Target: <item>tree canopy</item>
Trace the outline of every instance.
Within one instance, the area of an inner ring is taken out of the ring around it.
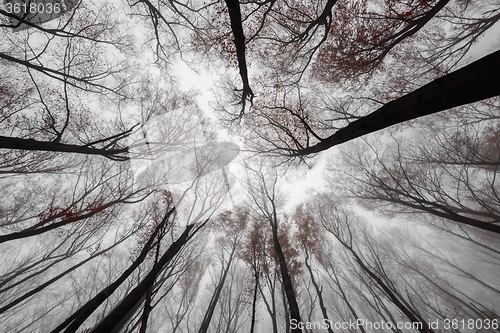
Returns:
[[[0,330],[7,332],[287,332],[500,332],[500,237],[500,49],[500,7],[497,0],[352,0],[207,0],[126,0],[6,0],[0,3],[0,253]]]

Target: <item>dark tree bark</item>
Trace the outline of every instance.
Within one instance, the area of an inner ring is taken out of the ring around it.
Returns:
[[[34,151],[49,151],[56,152],[75,153],[89,155],[99,155],[114,160],[122,161],[131,159],[126,155],[130,149],[128,147],[118,148],[95,148],[88,145],[77,145],[60,143],[55,141],[40,141],[32,139],[15,138],[11,137],[0,136],[0,148],[7,149],[29,150]],[[121,138],[125,137],[128,134],[120,133]]]
[[[158,275],[164,268],[200,228],[201,227],[196,228],[194,232],[190,234],[191,231],[197,224],[190,224],[178,238],[161,257],[157,264],[139,284],[136,288],[131,291],[118,306],[113,309],[92,331],[94,333],[107,333],[112,332],[115,328],[131,311],[141,300],[145,295],[150,284],[153,283]],[[70,332],[74,332],[77,330],[71,330]]]
[[[153,295],[154,279],[148,286],[146,293],[145,299],[145,303],[143,313],[141,317],[141,324],[140,328],[139,333],[146,333],[146,331],[150,314],[153,308],[151,304]],[[159,256],[160,252],[161,242],[164,236],[164,232],[160,232],[162,233],[158,235],[158,240],[156,246],[155,259],[153,268],[158,264]]]
[[[322,13],[315,20],[310,23],[307,27],[296,39],[299,40],[304,40],[310,35],[311,31],[315,30],[317,26],[321,25],[325,25],[325,37],[321,39],[324,41],[330,29],[332,18],[332,13],[334,5],[336,4],[338,0],[328,0]]]
[[[207,332],[215,310],[218,301],[223,288],[233,260],[237,244],[236,242],[235,242],[228,260],[227,265],[219,282],[210,301],[209,305],[206,311],[201,325],[197,333],[205,333]]]
[[[311,279],[311,281],[314,287],[318,297],[320,307],[324,320],[329,323],[329,319],[322,293],[322,287],[319,286],[315,278],[313,273],[312,268],[309,262],[310,257],[306,246],[304,246],[306,257],[304,261],[306,267],[310,275]],[[328,325],[327,329],[329,333],[334,333],[330,325]],[[359,327],[363,330],[363,326]]]
[[[245,42],[245,38],[243,29],[240,5],[239,0],[225,0],[229,12],[231,27],[234,37],[234,42],[236,49],[239,71],[243,85],[241,102],[242,106],[240,117],[244,115],[245,109],[245,104],[247,97],[252,102],[254,95],[249,83],[248,73],[246,61]]]
[[[157,226],[147,242],[144,246],[139,256],[122,274],[122,275],[111,284],[91,299],[51,332],[52,333],[56,333],[60,332],[67,327],[64,333],[75,332],[92,313],[117,289],[135,270],[145,259],[150,250],[157,235],[169,219],[169,218],[174,212],[175,208],[171,208],[165,215],[161,223]]]
[[[340,144],[393,125],[449,109],[455,107],[479,101],[488,98],[500,95],[500,51],[497,51],[464,67],[431,82],[412,92],[386,104],[374,112],[353,122],[312,146],[289,153],[289,156],[303,156],[320,152]]]
[[[278,209],[276,200],[276,190],[277,174],[270,180],[266,180],[266,176],[260,171],[252,170],[260,181],[259,186],[254,188],[258,190],[258,194],[251,193],[252,199],[258,208],[262,217],[270,225],[272,233],[273,248],[277,258],[277,263],[279,267],[280,271],[282,286],[284,289],[291,322],[302,323],[298,304],[292,280],[281,244],[278,232]],[[302,331],[297,324],[297,328],[292,329],[292,333],[301,333]],[[273,320],[277,318],[273,318],[273,311],[269,311]],[[276,330],[276,327],[273,322],[273,330]],[[270,294],[274,297],[274,289]],[[273,297],[273,309],[274,311],[274,299]],[[268,188],[270,182],[272,185]],[[266,306],[270,309],[266,302]]]
[[[143,313],[141,317],[141,324],[140,328],[139,333],[146,333],[148,322],[149,317],[152,310],[153,309],[151,305],[152,297],[152,293],[153,283],[151,283],[148,287],[146,292],[146,296],[144,308]]]
[[[252,309],[251,322],[250,333],[254,333],[255,328],[256,314],[256,308],[258,291],[259,283],[259,274],[257,270],[255,273],[254,279],[255,277],[253,294],[252,305]]]
[[[291,277],[288,271],[285,256],[281,247],[278,236],[277,219],[276,213],[274,210],[274,221],[271,221],[273,240],[274,249],[278,258],[279,266],[284,288],[288,303],[290,312],[290,319],[295,321],[300,324],[301,320],[298,304],[293,286]],[[291,329],[293,333],[301,333],[302,331],[300,328]]]

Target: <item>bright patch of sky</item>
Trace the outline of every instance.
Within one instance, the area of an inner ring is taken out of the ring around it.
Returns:
[[[198,73],[187,65],[184,61],[179,61],[174,67],[173,75],[180,84],[180,88],[184,91],[194,91],[198,92],[196,99],[200,108],[205,112],[205,114],[211,118],[215,118],[215,115],[209,105],[214,100],[214,93],[210,90],[214,87],[214,83],[218,80],[219,76],[215,73],[204,70],[204,71]]]
[[[328,189],[324,178],[325,166],[328,159],[339,153],[337,149],[331,149],[320,154],[312,159],[313,166],[307,169],[297,170],[286,175],[283,180],[280,189],[286,196],[285,211],[291,211],[297,205],[307,200],[311,193],[326,191]],[[191,92],[195,91],[197,93],[196,100],[199,107],[207,117],[216,122],[218,118],[211,105],[215,104],[215,91],[217,83],[221,76],[214,70],[205,70],[195,71],[183,61],[179,61],[174,65],[173,75],[179,83],[182,91]],[[500,23],[497,23],[473,46],[464,60],[469,63],[494,51],[500,46]],[[217,130],[219,137],[227,138],[228,141],[233,142],[242,147],[241,141],[236,137],[229,137],[224,129],[220,126]],[[237,160],[231,164],[239,162]]]
[[[471,49],[468,54],[473,60],[475,60],[494,52],[500,48],[500,23],[498,22],[485,32],[485,33]]]

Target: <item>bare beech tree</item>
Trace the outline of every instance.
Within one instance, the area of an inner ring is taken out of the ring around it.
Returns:
[[[254,209],[260,218],[267,220],[271,227],[274,250],[276,254],[282,280],[284,292],[289,309],[290,320],[293,320],[298,323],[301,321],[298,302],[292,276],[297,273],[298,268],[291,265],[293,263],[292,258],[285,256],[283,244],[284,240],[280,239],[279,226],[279,219],[278,215],[279,203],[277,188],[277,175],[267,176],[259,170],[253,170],[256,184],[250,184],[251,188],[249,192],[250,199],[256,207]],[[292,328],[292,332],[302,332],[301,328]],[[291,324],[287,320],[287,325]]]
[[[389,277],[387,276],[381,263],[376,261],[372,264],[361,252],[356,242],[355,230],[352,226],[354,218],[341,208],[334,207],[331,203],[320,204],[319,211],[321,221],[327,231],[331,233],[352,257],[363,273],[367,275],[374,284],[392,303],[395,307],[409,319],[412,323],[417,324],[416,328],[421,332],[434,332],[429,326],[427,320],[421,316],[418,310],[411,305],[411,300],[406,300],[399,292]],[[377,257],[371,258],[369,258],[377,260]]]
[[[323,290],[323,285],[320,284],[313,269],[313,259],[317,258],[322,261],[324,256],[322,249],[325,245],[325,239],[321,236],[320,227],[314,220],[314,218],[303,205],[299,205],[291,217],[292,220],[297,224],[299,231],[296,236],[301,244],[305,255],[304,262],[310,277],[312,284],[317,295],[320,309],[324,320],[328,323],[330,323],[330,318],[326,307]],[[328,325],[327,329],[329,333],[333,332],[332,326]],[[360,329],[364,332],[364,327]],[[345,301],[345,294],[343,298]]]
[[[241,258],[249,268],[253,276],[252,305],[251,315],[250,332],[255,332],[255,329],[257,317],[257,307],[259,295],[259,291],[262,291],[261,280],[269,276],[269,266],[266,259],[266,245],[261,236],[261,231],[263,228],[263,222],[260,220],[256,220],[251,226],[244,243],[241,255]],[[277,331],[277,324],[274,317],[272,320],[273,332]],[[270,309],[270,307],[266,300],[264,299],[267,308]],[[274,297],[274,291],[270,294]],[[271,309],[270,313],[275,313]]]
[[[198,332],[203,333],[207,332],[222,294],[227,279],[232,279],[227,275],[231,272],[235,273],[233,268],[236,264],[236,252],[242,237],[244,229],[246,225],[247,213],[243,212],[237,212],[234,217],[230,212],[223,212],[218,218],[217,223],[224,233],[218,241],[222,253],[219,254],[221,263],[221,270],[215,281],[215,288],[211,297],[207,308],[204,315]],[[227,324],[227,328],[231,327],[231,319]],[[221,312],[220,316],[221,320],[225,314]]]
[[[493,232],[499,233],[500,229],[496,223],[500,220],[498,208],[499,202],[497,192],[496,178],[499,155],[489,143],[499,134],[496,128],[497,121],[493,120],[476,124],[461,125],[451,132],[446,124],[444,129],[436,128],[422,131],[424,136],[429,138],[424,144],[422,141],[413,143],[409,140],[393,137],[387,152],[381,153],[379,148],[366,144],[367,154],[355,149],[353,154],[346,154],[345,159],[355,172],[349,173],[359,184],[358,189],[351,189],[351,195],[364,200],[385,202],[390,210],[394,207],[401,207],[403,211],[428,213],[455,222]],[[478,173],[482,174],[480,178],[475,177]],[[459,144],[461,149],[457,150]]]
[[[491,85],[498,77],[499,66],[500,52],[497,51],[460,69],[445,75],[405,95],[386,103],[376,110],[353,121],[331,134],[318,133],[302,112],[284,108],[286,117],[264,116],[271,129],[264,131],[257,129],[257,135],[262,143],[261,149],[265,154],[273,156],[300,157],[315,154],[341,144],[388,127],[455,107],[493,97],[498,96],[500,92],[497,88],[500,84]],[[290,117],[294,122],[286,121]]]
[[[473,251],[474,243],[444,244],[439,234],[426,239],[424,225],[418,225],[409,230],[403,225],[398,226],[379,225],[375,228],[367,226],[365,222],[346,209],[334,194],[316,196],[311,204],[315,205],[317,213],[312,218],[321,221],[345,250],[346,257],[339,255],[335,257],[336,263],[332,263],[332,254],[336,250],[330,250],[318,256],[318,260],[333,284],[336,295],[345,301],[351,315],[357,319],[369,316],[370,312],[375,311],[375,318],[382,318],[393,323],[395,328],[399,317],[392,306],[386,302],[390,300],[397,309],[410,316],[414,315],[422,322],[440,320],[466,318],[471,316],[491,320],[497,316],[491,308],[498,296],[498,290],[495,282],[489,276],[499,258],[493,252],[479,253]],[[484,293],[489,295],[481,299],[470,296]],[[349,293],[359,301],[353,303],[348,301]],[[468,254],[458,256],[452,255],[458,251]],[[461,287],[466,285],[476,285],[470,289]],[[431,330],[436,327],[425,328],[425,323],[422,328]],[[475,265],[483,267],[478,270]]]
[[[404,319],[419,325],[420,332],[435,332],[428,319],[499,319],[494,306],[500,295],[500,287],[494,278],[498,272],[500,204],[498,192],[499,138],[500,50],[487,38],[500,19],[497,1],[396,0],[316,1],[280,0],[168,1],[162,0],[116,1],[104,3],[93,0],[6,0],[0,4],[0,189],[0,327],[7,332],[150,332],[168,330],[175,332],[309,332],[311,323],[369,320],[394,324],[386,331],[403,332],[396,324]],[[304,194],[304,204],[290,208],[281,197],[285,183],[297,177],[308,158],[347,142],[347,149],[325,173],[329,178],[327,194]],[[218,101],[202,102],[195,90],[209,76],[214,80],[199,92],[212,91]],[[199,83],[178,70],[186,65],[200,77]],[[226,165],[241,153],[244,163],[227,169]],[[359,150],[349,142],[359,137],[367,141]],[[242,193],[226,196],[234,187]],[[399,229],[386,226],[400,221]],[[46,12],[58,4],[59,12]]]

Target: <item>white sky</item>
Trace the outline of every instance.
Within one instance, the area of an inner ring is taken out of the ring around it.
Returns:
[[[471,49],[469,52],[470,57],[475,60],[493,52],[500,48],[500,23],[498,22],[486,31],[486,32]]]
[[[329,149],[310,160],[315,165],[309,169],[303,168],[304,172],[295,173],[288,175],[280,188],[286,196],[286,200],[285,211],[288,211],[305,200],[308,193],[311,191],[321,192],[326,190],[326,186],[323,175],[326,163],[329,158],[337,153],[337,149]],[[198,73],[193,70],[183,61],[179,61],[174,67],[173,74],[181,85],[180,88],[184,91],[198,91],[196,98],[198,105],[205,115],[213,120],[218,119],[211,107],[215,102],[213,89],[220,78],[218,74],[213,71],[203,70]],[[495,51],[500,47],[500,22],[491,27],[487,32],[470,50],[467,57],[464,58],[464,65]],[[221,130],[221,137],[227,137],[226,132]],[[235,141],[236,138],[228,138],[229,141]]]
[[[184,91],[198,91],[199,93],[196,98],[199,106],[207,115],[213,114],[212,110],[209,105],[213,100],[213,94],[211,89],[219,78],[217,74],[213,72],[211,73],[205,70],[201,74],[197,73],[192,69],[183,61],[179,61],[175,66],[173,75],[181,85],[180,88]]]

